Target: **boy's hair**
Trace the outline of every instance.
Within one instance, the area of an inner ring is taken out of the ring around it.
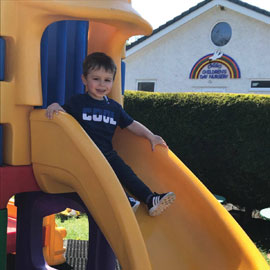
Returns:
[[[104,53],[100,52],[97,52],[90,54],[84,59],[83,66],[83,73],[84,77],[87,77],[87,75],[89,72],[89,71],[98,69],[103,68],[107,71],[109,71],[113,73],[113,78],[114,80],[117,68],[114,62],[111,57],[110,57]]]

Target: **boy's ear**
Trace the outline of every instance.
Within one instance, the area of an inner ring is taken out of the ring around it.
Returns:
[[[87,81],[84,75],[82,73],[81,78],[84,85],[87,85]]]

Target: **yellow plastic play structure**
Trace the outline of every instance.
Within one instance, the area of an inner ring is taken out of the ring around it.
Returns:
[[[159,217],[149,217],[145,208],[141,206],[135,216],[130,207],[124,192],[116,176],[102,154],[77,122],[68,114],[62,112],[49,121],[45,116],[45,111],[33,107],[42,105],[41,77],[40,72],[40,41],[45,28],[53,22],[63,20],[91,20],[88,37],[88,52],[101,51],[111,56],[118,65],[118,70],[111,97],[122,104],[120,62],[124,55],[125,41],[133,35],[150,35],[152,30],[150,25],[132,8],[130,0],[71,0],[67,1],[43,0],[1,0],[1,17],[0,36],[6,40],[6,79],[0,83],[1,103],[0,122],[4,127],[4,163],[10,165],[32,165],[35,177],[42,191],[53,193],[77,192],[85,204],[114,251],[124,270],[179,270],[265,270],[270,268],[255,246],[238,224],[208,190],[178,158],[168,149],[158,147],[152,152],[149,142],[135,136],[124,130],[118,130],[114,140],[114,147],[124,159],[151,188],[157,192],[175,191],[177,199],[173,206]]]

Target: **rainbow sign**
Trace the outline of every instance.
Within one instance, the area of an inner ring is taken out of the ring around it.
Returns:
[[[189,78],[192,79],[225,79],[229,78],[233,79],[240,78],[241,76],[240,70],[237,64],[234,60],[234,59],[229,56],[225,54],[224,54],[220,57],[214,60],[210,59],[214,54],[208,54],[197,61],[194,65],[190,73]]]

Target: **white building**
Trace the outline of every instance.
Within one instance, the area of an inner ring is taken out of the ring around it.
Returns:
[[[212,92],[255,93],[270,94],[270,12],[258,8],[238,0],[205,0],[165,24],[154,30],[151,36],[141,38],[127,47],[126,54],[126,82],[125,89],[134,90],[145,90],[159,92]]]

